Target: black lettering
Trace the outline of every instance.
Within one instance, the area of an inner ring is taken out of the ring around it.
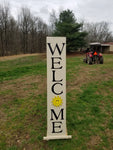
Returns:
[[[51,120],[53,120],[53,114],[56,120],[58,120],[61,114],[61,120],[64,120],[63,115],[63,110],[65,109],[61,109],[58,115],[57,115],[53,109],[51,109]]]
[[[56,83],[54,84],[53,84],[51,88],[52,92],[56,95],[60,95],[64,92],[63,91],[59,92],[56,92],[55,89],[56,84],[57,85],[61,85],[62,86],[64,84],[60,83]],[[59,89],[60,89],[60,88],[59,87]]]
[[[58,66],[60,65],[60,61],[56,61],[55,63],[55,59],[63,60],[62,59],[61,57],[53,57],[51,58],[52,60],[52,68],[50,69],[62,69],[62,66]],[[55,68],[55,64],[58,64],[57,68],[56,66]]]
[[[53,82],[59,82],[63,81],[63,79],[59,80],[56,80],[55,72],[57,71],[53,70],[52,73],[53,71]]]
[[[52,43],[47,43],[52,54],[53,56],[54,54],[56,49],[56,47],[59,53],[59,55],[61,55],[64,47],[65,43],[62,43],[62,47],[60,51],[60,49],[58,45],[59,44],[56,44],[54,50],[52,49],[51,44]]]
[[[64,130],[58,130],[59,129],[61,129],[62,122],[58,121],[60,122],[52,122],[53,126],[53,130],[52,133],[60,133]],[[57,128],[57,131],[55,129]]]

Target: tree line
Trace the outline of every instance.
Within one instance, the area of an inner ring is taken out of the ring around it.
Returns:
[[[25,7],[21,8],[20,12],[18,15],[18,19],[14,19],[10,12],[10,8],[8,4],[4,5],[0,5],[0,56],[19,54],[24,53],[22,54],[33,53],[41,53],[46,51],[46,36],[50,35],[51,36],[66,36],[67,38],[67,50],[69,51],[73,50],[74,51],[80,48],[87,46],[89,42],[111,42],[113,41],[113,37],[112,33],[109,29],[109,23],[105,22],[95,23],[87,23],[83,21],[79,22],[77,20],[72,10],[64,10],[60,12],[58,18],[54,9],[50,14],[50,18],[49,20],[50,24],[48,25],[39,17],[35,16],[31,13],[30,9]]]
[[[21,8],[21,10],[18,16],[18,18],[16,21],[12,15],[11,17],[9,5],[5,5],[5,6],[0,5],[0,56],[12,55],[16,54],[25,53],[23,54],[30,53],[44,52],[45,50],[46,37],[48,33],[48,27],[47,25],[41,18],[33,16],[33,14],[31,13],[29,8]]]

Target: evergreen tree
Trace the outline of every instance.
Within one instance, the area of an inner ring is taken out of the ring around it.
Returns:
[[[76,20],[73,12],[69,10],[65,10],[60,13],[59,18],[55,24],[55,30],[53,34],[55,36],[66,36],[67,40],[67,51],[75,51],[79,48],[80,48],[84,47],[86,43],[85,38],[87,34],[88,33],[84,32],[81,31],[83,24],[77,22]]]

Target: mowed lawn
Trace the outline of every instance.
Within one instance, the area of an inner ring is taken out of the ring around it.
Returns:
[[[68,134],[72,135],[72,139],[68,140],[43,141],[43,136],[46,136],[46,114],[47,108],[46,99],[47,95],[46,90],[46,56],[44,55],[27,56],[10,60],[0,61],[0,150],[113,150],[113,55],[108,54],[104,54],[104,64],[98,64],[90,65],[83,63],[83,55],[70,57],[67,57],[67,126]]]

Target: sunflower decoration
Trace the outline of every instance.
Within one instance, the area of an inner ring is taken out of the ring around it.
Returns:
[[[55,96],[52,100],[52,104],[56,107],[57,107],[61,106],[63,102],[62,101],[61,97],[57,96],[58,97]]]

